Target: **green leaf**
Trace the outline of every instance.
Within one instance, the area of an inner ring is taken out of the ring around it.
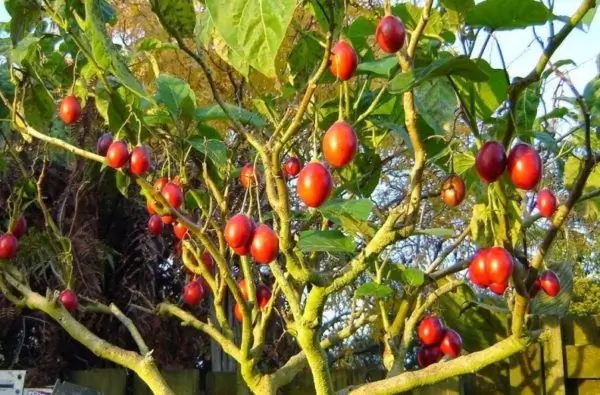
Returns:
[[[374,151],[365,148],[364,152],[359,152],[352,162],[340,170],[339,174],[344,183],[343,187],[357,194],[362,197],[369,197],[377,186],[381,177],[382,162],[380,156]]]
[[[554,153],[558,152],[558,145],[554,137],[554,136],[547,132],[539,132],[534,134],[534,138],[539,141],[549,150]]]
[[[344,37],[349,40],[353,47],[357,52],[360,59],[364,60],[368,59],[369,60],[373,59],[373,54],[370,46],[368,42],[368,39],[376,29],[375,23],[363,16],[358,16],[349,26],[344,29]]]
[[[545,121],[551,119],[553,119],[562,118],[568,114],[569,114],[569,109],[565,107],[557,107],[553,109],[548,113],[538,118],[538,121]]]
[[[225,2],[221,0],[206,0],[206,5],[216,28],[228,46],[245,58],[251,66],[268,77],[275,77],[275,60],[286,33],[288,26],[291,21],[296,5],[296,0],[230,0]]]
[[[392,77],[399,70],[399,65],[397,57],[391,56],[369,62],[364,62],[359,64],[357,68],[357,74],[373,75],[388,78]]]
[[[331,220],[340,226],[346,231],[356,235],[364,235],[368,237],[374,237],[375,231],[367,222],[373,208],[373,203],[368,199],[359,199],[357,200],[337,200],[331,201],[320,207],[319,210],[323,216]]]
[[[224,142],[220,140],[210,139],[200,136],[189,138],[188,143],[196,150],[206,156],[218,169],[226,167],[228,160],[228,153],[227,148]]]
[[[479,67],[477,62],[470,59],[466,56],[461,56],[438,59],[426,67],[416,69],[414,72],[403,73],[399,74],[390,81],[389,92],[396,94],[401,94],[425,82],[434,78],[446,76],[460,76],[469,80],[476,81],[487,81],[489,78],[488,74]]]
[[[30,65],[39,60],[39,55],[37,51],[40,46],[40,42],[41,38],[32,36],[28,36],[21,40],[17,45],[11,52],[11,59],[14,63],[21,64]]]
[[[534,0],[485,0],[469,10],[465,17],[466,24],[476,27],[484,27],[495,30],[507,30],[525,28],[534,25],[542,25],[555,17],[551,12],[542,2]]]
[[[297,88],[302,88],[307,82],[314,69],[317,67],[323,55],[324,50],[317,41],[319,39],[314,33],[308,32],[302,36],[288,57],[288,66],[290,74],[290,83]]]
[[[592,23],[596,14],[597,8],[598,7],[593,7],[585,14],[581,21],[581,22],[584,26],[586,31],[588,30]]]
[[[41,3],[37,0],[6,0],[5,3],[6,11],[11,15],[10,34],[13,45],[15,45],[28,35],[36,26],[41,16]]]
[[[560,292],[555,297],[551,297],[545,294],[542,289],[532,301],[532,313],[538,315],[542,315],[563,316],[567,314],[571,301],[573,290],[573,267],[571,262],[563,262],[559,263],[548,264],[548,269],[553,271],[559,279],[560,287]]]
[[[570,156],[567,160],[564,169],[564,173],[563,180],[564,184],[567,189],[571,189],[574,185],[579,176],[580,173],[583,168],[583,161],[575,156]],[[600,166],[595,166],[590,175],[589,176],[583,191],[585,193],[600,189]]]
[[[122,195],[126,197],[128,196],[128,190],[131,183],[131,178],[124,172],[120,170],[116,172],[116,184],[117,188]]]
[[[305,232],[300,232],[298,245],[301,251],[306,252],[346,252],[351,253],[356,252],[356,246],[352,238],[345,236],[341,231],[303,231]]]
[[[420,20],[423,11],[423,7],[418,7],[408,3],[405,3],[396,5],[392,8],[393,14],[399,17],[403,22],[408,30],[414,30]],[[443,30],[443,19],[440,13],[435,10],[431,10],[428,22],[425,27],[424,34],[426,36],[437,38],[441,38],[440,35]]]
[[[454,236],[454,230],[452,229],[436,228],[433,228],[429,229],[419,229],[415,230],[415,234],[420,234],[433,236],[445,238],[449,238]]]
[[[245,124],[249,124],[257,128],[262,128],[266,126],[266,122],[260,115],[230,104],[225,104],[225,106],[232,117]],[[211,106],[198,108],[196,110],[196,120],[200,121],[217,120],[227,120],[228,118],[222,108],[217,104]]]
[[[517,135],[521,137],[525,141],[531,143],[532,131],[536,118],[537,112],[541,98],[540,87],[542,86],[538,83],[529,86],[521,95],[516,105],[516,119]]]
[[[410,286],[419,286],[423,284],[425,280],[425,276],[424,272],[419,269],[415,268],[406,268],[405,266],[397,264],[389,265],[389,274],[391,279],[400,282],[405,285]]]
[[[453,154],[453,166],[455,174],[461,175],[465,173],[475,165],[475,156],[470,152],[464,152],[460,153]]]
[[[355,290],[355,297],[373,297],[377,299],[382,299],[392,294],[393,293],[393,289],[387,285],[383,284],[378,284],[374,282],[369,282],[363,284]]]
[[[323,31],[328,31],[331,22],[335,26],[341,26],[344,18],[344,10],[345,12],[344,0],[328,0],[327,4],[321,0],[309,0],[310,10],[321,27]],[[330,13],[333,12],[333,15]]]
[[[151,0],[152,9],[156,14],[160,16],[168,31],[170,30],[174,31],[178,35],[183,38],[193,38],[196,21],[195,16],[195,12],[192,0]]]
[[[107,23],[111,25],[115,25],[117,21],[117,12],[114,6],[107,1],[105,0],[100,0],[100,6],[102,13],[103,20]]]
[[[475,5],[474,0],[441,0],[442,5],[446,8],[450,10],[454,10],[460,12],[460,13],[464,13],[470,9]]]
[[[498,108],[507,97],[508,87],[508,83],[504,69],[493,69],[485,60],[479,59],[473,60],[481,70],[488,75],[488,81],[474,82],[462,77],[454,77],[452,78],[462,99],[470,114],[474,114],[477,118],[484,119],[488,119]]]
[[[195,94],[188,83],[174,76],[166,74],[162,74],[156,79],[157,87],[157,103],[165,105],[172,117],[176,119],[180,117],[187,120],[191,120],[194,116],[196,98]]]
[[[23,103],[23,107],[25,118],[32,127],[43,133],[47,132],[53,118],[55,110],[55,104],[53,98],[43,84],[36,80],[33,80],[31,84],[27,85]]]
[[[92,55],[94,59],[102,69],[110,71],[119,81],[122,85],[138,96],[143,99],[150,100],[143,86],[130,71],[128,66],[123,60],[108,35],[106,31],[101,9],[97,0],[84,0],[86,20],[85,25],[85,33],[90,42]]]
[[[170,49],[178,49],[177,45],[168,42],[164,42],[159,40],[155,38],[145,38],[137,43],[136,48],[139,51],[145,51],[149,52]]]

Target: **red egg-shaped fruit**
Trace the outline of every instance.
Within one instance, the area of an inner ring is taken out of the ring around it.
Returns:
[[[75,96],[66,96],[61,102],[59,106],[59,117],[65,124],[69,125],[74,123],[78,121],[81,115],[81,108],[80,104],[78,100]]]
[[[243,245],[239,247],[232,247],[232,249],[236,255],[241,256],[245,256],[249,254],[250,252],[250,244],[246,244],[248,245]]]
[[[420,342],[427,346],[431,346],[436,345],[440,343],[443,337],[444,333],[444,326],[441,320],[436,315],[432,315],[424,318],[420,323],[417,331]]]
[[[27,224],[26,218],[24,216],[20,216],[18,220],[14,223],[10,231],[17,239],[21,238],[26,232],[28,227]]]
[[[241,306],[237,303],[234,306],[234,317],[235,317],[237,321],[241,323],[243,320],[243,314]]]
[[[558,278],[554,272],[550,271],[545,271],[539,276],[540,286],[543,291],[550,297],[555,297],[560,291],[560,282]]]
[[[230,218],[225,227],[224,232],[224,237],[229,246],[235,249],[244,246],[248,245],[253,231],[253,226],[250,218],[243,214],[239,213]]]
[[[204,266],[208,272],[212,272],[214,268],[214,260],[211,254],[207,251],[204,251],[201,257],[202,262]]]
[[[66,290],[61,291],[58,299],[63,306],[68,311],[72,313],[76,311],[78,307],[78,298],[75,292],[69,289],[64,289]]]
[[[534,282],[530,290],[529,294],[530,298],[534,298],[539,292],[541,288],[541,282],[539,278],[537,278]]]
[[[256,171],[253,164],[247,164],[241,169],[240,178],[240,182],[244,188],[248,188],[254,186],[256,186],[260,178],[258,171]]]
[[[489,285],[489,289],[494,293],[497,295],[502,296],[505,292],[508,287],[508,282],[504,282],[506,283],[493,283]]]
[[[300,171],[302,167],[301,162],[297,157],[291,156],[293,157],[288,158],[285,163],[283,169],[285,174],[291,177],[295,177]]]
[[[256,300],[258,305],[261,310],[265,308],[269,302],[272,296],[272,292],[270,288],[264,284],[261,284],[257,287],[256,292]]]
[[[335,77],[342,81],[348,81],[354,74],[358,65],[358,58],[356,53],[352,46],[347,41],[341,40],[331,48],[330,63],[330,71]]]
[[[197,281],[193,281],[185,285],[183,292],[183,299],[186,304],[190,306],[197,306],[204,297],[204,290],[201,284]]]
[[[155,214],[150,217],[150,218],[148,222],[148,231],[152,234],[157,236],[162,234],[163,228],[163,223],[161,217]]]
[[[319,207],[327,200],[332,190],[333,185],[330,173],[321,163],[315,162],[311,162],[304,167],[299,174],[297,184],[297,192],[301,200],[309,207]]]
[[[507,160],[503,146],[499,142],[493,141],[489,141],[484,144],[476,157],[476,161],[475,165],[477,172],[482,180],[487,183],[495,182],[503,173],[506,167],[506,162]]]
[[[151,155],[148,147],[144,146],[138,146],[133,149],[130,158],[130,169],[132,173],[137,176],[141,176],[147,173],[151,167]]]
[[[276,259],[279,252],[279,239],[273,230],[269,226],[262,224],[255,229],[250,246],[250,252],[253,259],[260,264],[268,264]]]
[[[462,339],[460,335],[455,331],[451,329],[447,329],[440,344],[440,351],[444,354],[452,358],[459,356],[462,349]]]
[[[394,53],[398,51],[403,47],[406,37],[406,33],[404,25],[400,19],[392,15],[388,15],[382,18],[377,27],[375,35],[379,46],[384,52],[390,53]]]
[[[521,143],[514,146],[509,155],[507,161],[507,170],[510,180],[517,188],[525,190],[532,190],[539,182],[542,175],[542,161],[537,151],[530,145]]]
[[[173,223],[174,219],[172,216],[166,215],[161,217],[162,222],[166,225],[169,225]]]
[[[496,283],[500,284],[507,283],[512,273],[514,265],[512,258],[508,251],[501,247],[491,247],[486,254],[486,273],[491,283]]]
[[[0,260],[8,260],[12,259],[16,256],[19,244],[17,239],[12,233],[7,233],[0,236]]]
[[[119,140],[113,142],[109,147],[106,154],[106,162],[109,166],[113,168],[118,169],[124,166],[129,160],[130,156],[127,145],[124,141]]]
[[[113,142],[113,136],[109,133],[103,133],[99,138],[97,142],[97,153],[102,156],[106,156],[109,148],[110,146]]]
[[[553,216],[556,210],[557,206],[557,200],[553,193],[547,188],[542,188],[538,193],[536,200],[536,205],[542,217],[549,218]]]
[[[173,232],[176,237],[181,240],[189,239],[189,234],[188,229],[186,226],[179,222],[178,222],[173,225]]]
[[[449,175],[443,182],[441,188],[441,197],[444,203],[452,207],[456,207],[464,200],[466,188],[463,179],[456,175]]]
[[[438,346],[429,346],[431,347],[424,346],[426,347],[421,347],[417,353],[417,360],[420,367],[424,368],[435,363],[439,362],[443,356],[442,352]]]
[[[484,288],[490,285],[491,282],[487,274],[486,265],[487,267],[487,255],[488,249],[480,249],[475,255],[471,261],[468,269],[468,273],[471,280],[474,284],[480,287]]]
[[[358,144],[358,139],[352,127],[347,123],[343,121],[337,121],[330,127],[323,137],[322,146],[323,155],[329,164],[334,167],[340,168],[350,163],[354,158],[357,152]]]
[[[161,191],[161,194],[174,209],[178,209],[182,205],[184,200],[183,193],[180,187],[168,181],[163,187]]]

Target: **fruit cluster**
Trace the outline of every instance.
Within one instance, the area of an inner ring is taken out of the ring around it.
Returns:
[[[557,296],[560,291],[560,282],[556,274],[552,271],[548,270],[541,273],[539,277],[535,281],[530,291],[530,297],[533,298],[538,294],[540,290],[543,290],[548,296],[553,297]]]
[[[507,250],[501,247],[493,247],[481,249],[476,253],[471,262],[468,269],[469,276],[472,282],[481,288],[488,288],[497,295],[503,295],[508,286],[508,283],[513,271],[514,265],[513,259]]]
[[[454,330],[445,327],[441,319],[434,315],[428,315],[420,323],[418,327],[417,334],[420,341],[421,345],[417,353],[417,360],[420,367],[423,368],[440,361],[444,355],[454,358],[461,354],[462,346],[462,340],[460,335]]]
[[[276,234],[268,225],[264,224],[257,225],[251,218],[242,213],[238,213],[229,219],[224,230],[224,239],[237,255],[244,256],[249,253],[256,262],[262,265],[266,265],[276,259],[279,252],[279,240]]]
[[[189,233],[187,228],[182,222],[175,222],[171,215],[165,215],[161,216],[157,214],[156,202],[150,199],[147,204],[147,210],[150,215],[148,223],[148,230],[152,235],[161,235],[165,225],[172,225],[174,234],[179,240],[183,240],[189,238]],[[182,188],[177,180],[170,181],[165,177],[159,177],[155,182],[153,186],[154,190],[162,195],[172,208],[179,209],[184,202],[184,198]]]

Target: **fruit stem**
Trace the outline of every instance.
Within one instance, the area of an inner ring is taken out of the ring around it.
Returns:
[[[343,116],[343,83],[340,83],[339,88],[339,108],[338,121],[343,121],[344,117]]]
[[[312,151],[311,160],[315,160],[317,157],[317,137],[316,137],[318,130],[319,125],[318,114],[318,109],[315,105],[314,108],[314,127],[312,135],[312,145],[313,143]]]
[[[384,3],[384,8],[385,14],[386,16],[391,15],[392,15],[391,4],[390,0],[385,0]]]

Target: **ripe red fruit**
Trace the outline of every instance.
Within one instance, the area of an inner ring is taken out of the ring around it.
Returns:
[[[322,148],[323,154],[328,163],[334,167],[340,168],[346,165],[352,161],[356,155],[358,144],[358,140],[354,131],[350,125],[343,121],[337,121],[331,126],[325,134],[322,143]]]
[[[163,224],[160,216],[155,214],[150,217],[150,218],[148,222],[148,231],[152,234],[157,236],[162,234],[163,228]]]
[[[352,46],[347,41],[341,40],[331,48],[330,63],[330,70],[335,77],[342,81],[349,80],[355,73],[358,63],[358,58],[356,53]]]
[[[97,142],[97,153],[102,156],[106,156],[107,153],[110,146],[113,142],[113,138],[111,134],[109,133],[104,133],[104,134],[100,136]]]
[[[252,237],[250,248],[250,252],[254,260],[261,264],[268,264],[277,258],[279,251],[279,241],[277,236],[273,230],[268,226],[263,223],[256,228]]]
[[[263,284],[261,284],[257,287],[256,292],[256,300],[258,305],[261,310],[264,309],[269,302],[272,296],[272,292],[270,288]]]
[[[179,222],[178,222],[173,225],[173,231],[176,237],[181,240],[188,239],[189,237],[188,229],[186,226]]]
[[[243,320],[243,315],[242,310],[240,305],[236,303],[234,306],[234,315],[237,321],[241,323]]]
[[[506,283],[493,283],[489,285],[489,289],[494,293],[497,295],[502,296],[508,287],[508,282],[504,282]]]
[[[171,216],[167,215],[163,216],[162,215],[161,219],[164,224],[167,225],[171,224],[174,220],[175,219]]]
[[[442,352],[438,346],[432,346],[430,347],[421,347],[417,354],[417,360],[420,367],[424,368],[432,364],[439,362],[443,356]]]
[[[154,182],[153,187],[156,192],[161,192],[163,188],[168,182],[168,181],[167,177],[160,177]]]
[[[465,196],[465,185],[463,181],[459,176],[455,175],[451,175],[446,178],[442,184],[441,189],[441,197],[444,202],[448,205],[454,207],[458,206],[463,200]]]
[[[163,187],[161,191],[162,195],[167,201],[174,209],[178,209],[182,204],[184,199],[183,194],[181,188],[174,184],[168,181]]]
[[[487,274],[486,268],[487,264],[487,257],[488,249],[480,249],[473,258],[469,266],[468,270],[469,276],[472,282],[476,285],[483,288],[490,286],[491,282]]]
[[[491,283],[498,283],[500,284],[507,283],[512,273],[514,265],[512,258],[508,251],[501,247],[491,247],[486,254],[486,273]]]
[[[253,164],[246,164],[242,169],[240,175],[240,182],[244,188],[248,188],[252,186],[256,186],[260,178],[258,173],[254,168]]]
[[[203,290],[205,295],[209,295],[212,291],[212,290],[206,279],[202,277],[198,277],[196,281],[202,286]]]
[[[232,248],[234,252],[235,253],[240,256],[245,256],[249,254],[250,252],[250,244],[246,244],[239,247],[232,247]]]
[[[61,102],[59,106],[59,117],[65,124],[69,125],[74,123],[78,121],[81,115],[81,107],[78,100],[75,96],[66,96]]]
[[[197,281],[193,281],[185,285],[183,292],[183,299],[186,304],[190,306],[194,306],[198,305],[204,296],[204,290],[201,284]]]
[[[18,240],[20,238],[26,233],[27,229],[27,222],[25,217],[24,216],[20,216],[18,220],[14,223],[10,231]]]
[[[400,19],[392,15],[386,15],[378,24],[375,35],[380,48],[385,52],[390,53],[394,53],[400,50],[404,44],[406,35],[405,27]]]
[[[297,185],[297,192],[302,201],[309,207],[319,207],[327,200],[332,190],[332,180],[329,172],[321,163],[315,162],[311,162],[304,167],[299,174]]]
[[[557,204],[557,200],[553,193],[547,188],[542,188],[538,193],[536,200],[536,204],[541,216],[548,218],[552,217],[556,210]]]
[[[533,284],[529,292],[530,298],[534,298],[537,295],[541,288],[541,282],[539,278],[537,278]]]
[[[440,344],[440,351],[446,355],[452,358],[456,358],[460,353],[462,349],[462,340],[460,335],[455,331],[451,329],[447,329]]]
[[[18,240],[14,235],[10,233],[5,234],[0,236],[0,260],[8,260],[12,259],[16,256],[18,248]]]
[[[506,162],[507,160],[503,146],[499,142],[493,141],[489,141],[484,144],[476,157],[476,169],[480,177],[484,182],[489,183],[496,181],[503,173],[506,167]]]
[[[224,237],[229,246],[235,249],[248,245],[252,235],[253,227],[251,219],[242,213],[239,213],[230,218],[225,227],[224,232]]]
[[[420,340],[424,345],[431,346],[436,345],[440,343],[443,337],[444,333],[444,326],[441,320],[435,315],[431,315],[424,318],[420,323],[418,327],[418,336]]]
[[[300,161],[296,156],[295,158],[294,156],[287,159],[284,165],[284,173],[291,177],[297,176],[300,171],[302,166]]]
[[[129,161],[130,157],[127,145],[124,141],[115,141],[110,145],[106,154],[106,163],[111,167],[117,169],[122,167]]]
[[[549,296],[554,297],[560,292],[560,283],[558,278],[554,272],[550,271],[545,271],[539,276],[540,286],[543,291]]]
[[[141,176],[147,173],[151,166],[151,155],[148,147],[144,146],[138,146],[133,149],[131,154],[130,161],[130,169],[133,174],[137,176]]]
[[[514,146],[509,155],[507,161],[507,166],[508,174],[513,184],[518,188],[526,190],[531,190],[537,185],[541,178],[542,172],[542,161],[537,151],[530,145],[521,143]]]
[[[61,291],[59,295],[59,300],[66,310],[72,313],[77,310],[78,306],[78,298],[75,292],[69,289],[64,289],[66,290]]]
[[[214,267],[214,260],[211,254],[207,251],[206,251],[202,253],[201,259],[203,264],[208,272],[212,272]]]
[[[240,289],[240,291],[244,300],[248,300],[249,298],[248,290],[246,281],[245,277],[238,282],[238,285]]]

